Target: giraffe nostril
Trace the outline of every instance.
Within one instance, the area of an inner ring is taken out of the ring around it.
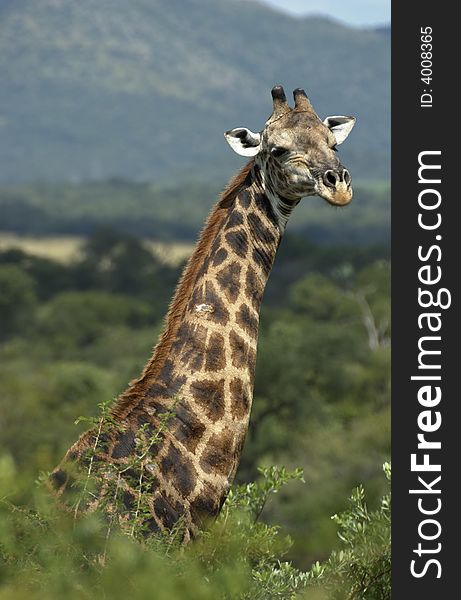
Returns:
[[[329,187],[331,187],[335,188],[339,180],[339,175],[333,171],[332,170],[328,170],[324,172],[323,178],[324,184]]]
[[[343,172],[343,179],[347,186],[350,186],[351,182],[351,176],[347,169],[344,169]]]

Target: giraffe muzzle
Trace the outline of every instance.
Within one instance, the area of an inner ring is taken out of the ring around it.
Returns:
[[[341,167],[338,169],[329,169],[324,172],[318,186],[317,193],[331,204],[338,206],[343,206],[348,204],[352,199],[353,194],[351,184],[352,179],[347,169]]]

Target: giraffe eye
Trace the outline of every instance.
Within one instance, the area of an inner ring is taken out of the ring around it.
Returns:
[[[271,150],[271,155],[277,158],[281,157],[284,154],[289,151],[285,148],[280,146],[274,146]]]
[[[338,150],[336,144],[331,147],[331,148],[334,152],[338,152]]]

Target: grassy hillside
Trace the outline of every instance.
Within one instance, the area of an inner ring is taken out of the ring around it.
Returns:
[[[270,87],[282,82],[288,90],[304,85],[320,114],[356,114],[359,124],[341,156],[356,178],[387,178],[389,169],[389,115],[390,37],[381,31],[353,29],[322,18],[293,18],[250,0],[78,0],[2,0],[0,10],[0,182],[96,180],[116,176],[146,180],[163,177],[211,179],[229,175],[240,161],[232,157],[221,132],[242,124],[259,131],[270,111]]]

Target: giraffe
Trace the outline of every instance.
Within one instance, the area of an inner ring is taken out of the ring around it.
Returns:
[[[249,423],[254,381],[260,307],[275,255],[291,213],[303,196],[318,195],[334,206],[346,206],[352,199],[351,176],[338,159],[335,148],[345,140],[355,123],[354,117],[336,116],[320,121],[303,89],[294,90],[294,108],[289,107],[283,88],[277,85],[272,89],[273,111],[260,134],[241,127],[225,132],[226,139],[234,151],[250,159],[229,183],[211,212],[179,282],[166,318],[164,331],[142,373],[116,400],[104,429],[93,427],[79,438],[50,477],[50,485],[64,505],[66,495],[75,483],[73,468],[97,475],[97,486],[85,502],[79,501],[74,507],[75,512],[90,511],[102,506],[108,511],[115,510],[109,496],[116,493],[121,500],[118,518],[131,521],[141,491],[135,485],[142,479],[148,500],[143,523],[150,533],[171,530],[181,521],[186,542],[218,514],[235,475]],[[118,475],[114,493],[114,474]]]

